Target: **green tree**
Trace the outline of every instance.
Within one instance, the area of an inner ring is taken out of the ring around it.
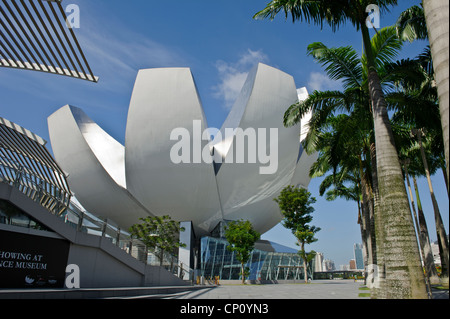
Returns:
[[[131,236],[143,242],[147,247],[153,251],[160,261],[160,265],[162,265],[163,261],[164,252],[172,253],[180,247],[185,247],[185,244],[179,242],[179,232],[186,230],[182,227],[180,227],[180,223],[171,219],[170,216],[149,216],[144,218],[140,218],[141,223],[132,225],[129,230]]]
[[[307,266],[316,254],[314,251],[306,252],[305,245],[315,243],[317,240],[314,236],[321,228],[309,224],[313,219],[312,214],[315,209],[311,206],[317,201],[307,190],[302,188],[297,188],[291,185],[289,185],[283,189],[278,197],[273,200],[278,203],[278,204],[283,217],[282,222],[283,226],[290,230],[297,240],[297,245],[300,246],[299,254],[303,261],[304,274],[305,282],[308,283]]]
[[[420,263],[417,243],[407,195],[403,180],[403,176],[388,115],[386,102],[377,70],[377,61],[375,57],[366,20],[368,16],[366,10],[369,5],[373,4],[377,5],[381,13],[387,11],[389,7],[397,4],[397,0],[355,0],[342,2],[333,0],[318,0],[314,1],[298,0],[273,0],[261,11],[256,14],[254,18],[274,18],[279,12],[284,11],[285,17],[291,14],[293,22],[299,20],[313,23],[322,27],[327,23],[335,31],[342,25],[349,21],[362,35],[363,45],[366,57],[366,68],[368,85],[374,129],[376,152],[376,165],[379,215],[376,219],[377,227],[377,239],[384,245],[383,250],[384,267],[390,279],[386,281],[388,297],[393,298],[428,298],[422,270]]]
[[[225,237],[228,243],[227,249],[235,253],[236,258],[241,264],[241,272],[242,284],[244,284],[246,279],[247,273],[244,266],[248,261],[254,248],[255,243],[260,239],[261,234],[254,230],[252,225],[250,221],[246,220],[239,220],[237,221],[232,221],[227,224],[225,228]]]

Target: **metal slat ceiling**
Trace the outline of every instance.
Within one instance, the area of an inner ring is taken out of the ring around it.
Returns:
[[[97,82],[98,78],[93,73],[72,28],[66,25],[67,16],[61,4],[61,0],[1,0],[0,5],[0,67],[16,68],[51,73]]]

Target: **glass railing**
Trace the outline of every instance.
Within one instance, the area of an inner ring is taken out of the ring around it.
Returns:
[[[129,233],[121,229],[110,220],[103,220],[88,212],[72,201],[68,207],[61,216],[65,221],[73,226],[79,231],[98,236],[101,236],[109,239],[111,243],[117,246],[129,254],[136,259],[149,265],[156,266],[161,266],[173,274],[187,281],[192,281],[194,277],[194,270],[180,263],[177,257],[167,252],[163,253],[162,263],[158,257],[161,255],[159,251],[155,251],[148,247],[139,240],[131,237]]]
[[[179,262],[177,257],[164,251],[162,262],[158,257],[161,253],[153,251],[147,247],[140,241],[131,237],[129,233],[121,229],[110,220],[103,220],[90,213],[77,203],[73,197],[67,205],[67,198],[55,186],[48,183],[35,174],[11,160],[0,156],[0,183],[6,183],[18,189],[27,196],[43,206],[53,214],[64,220],[66,224],[74,228],[78,231],[107,238],[114,245],[123,250],[138,260],[147,264],[155,266],[161,266],[173,274],[187,281],[193,281],[194,275],[194,270]]]
[[[65,209],[71,197],[66,192],[59,189],[54,185],[18,162],[12,159],[0,155],[0,182],[6,183],[18,189],[27,196],[37,202],[38,202],[52,213],[58,215]],[[48,179],[52,178],[50,175]]]

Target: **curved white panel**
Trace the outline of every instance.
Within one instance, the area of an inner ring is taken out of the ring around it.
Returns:
[[[69,174],[68,182],[75,195],[85,208],[98,216],[111,219],[121,227],[127,229],[133,224],[138,222],[139,218],[152,214],[133,198],[125,188],[124,147],[105,132],[80,109],[72,106],[66,105],[51,115],[48,119],[49,133],[54,155],[57,161],[65,172]]]
[[[215,145],[215,150],[225,157],[225,161],[221,164],[216,177],[218,184],[224,219],[233,220],[242,218],[250,220],[258,232],[265,232],[277,224],[281,219],[278,207],[273,200],[286,185],[290,184],[299,154],[299,125],[288,128],[283,127],[283,116],[288,106],[296,102],[298,98],[295,84],[293,78],[289,75],[276,69],[260,63],[249,74],[241,93],[221,130],[223,136],[228,128],[239,128],[248,133],[256,132],[257,155],[255,163],[248,163],[253,160],[246,153],[244,163],[239,163],[237,157],[239,145],[237,134],[231,139],[224,138],[222,142]],[[252,151],[251,142],[247,140],[245,151]],[[269,160],[260,155],[269,155]]]
[[[208,144],[209,140],[202,140],[202,135],[207,126],[202,107],[190,69],[186,68],[163,68],[139,70],[132,96],[128,116],[126,134],[126,174],[128,190],[141,202],[156,215],[169,215],[174,219],[180,221],[192,220],[197,233],[205,233],[215,226],[222,217],[212,161],[206,164],[201,152]],[[177,163],[180,154],[187,156],[181,163]],[[186,141],[186,147],[182,149],[177,148],[182,141]],[[173,151],[174,146],[177,151]]]
[[[311,167],[318,158],[318,153],[308,155],[300,144],[300,149],[299,156],[294,175],[292,179],[291,184],[298,187],[307,188],[311,179],[309,173]],[[309,131],[308,124],[312,116],[312,111],[311,111],[302,117],[300,122],[301,126],[300,137],[300,143],[303,141]],[[308,93],[306,88],[301,88],[297,90],[298,96],[299,101],[303,101],[308,97]]]

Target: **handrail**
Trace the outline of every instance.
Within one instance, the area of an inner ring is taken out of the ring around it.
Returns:
[[[70,199],[70,197],[64,195],[64,192],[59,189],[54,185],[49,183],[33,172],[13,160],[0,156],[0,176],[1,182],[6,183],[18,189],[23,193],[46,208],[54,214],[58,215],[62,213]]]
[[[179,262],[178,258],[164,251],[162,264],[156,257],[156,254],[150,251],[141,241],[131,238],[130,234],[113,225],[107,220],[103,220],[99,218],[87,211],[72,200],[68,199],[58,190],[56,186],[48,183],[32,172],[13,160],[0,156],[0,182],[5,183],[18,189],[27,196],[47,209],[51,213],[63,219],[68,224],[75,228],[79,231],[93,235],[109,238],[111,242],[138,260],[147,264],[157,266],[161,266],[178,277],[193,282],[194,278],[194,270]]]

